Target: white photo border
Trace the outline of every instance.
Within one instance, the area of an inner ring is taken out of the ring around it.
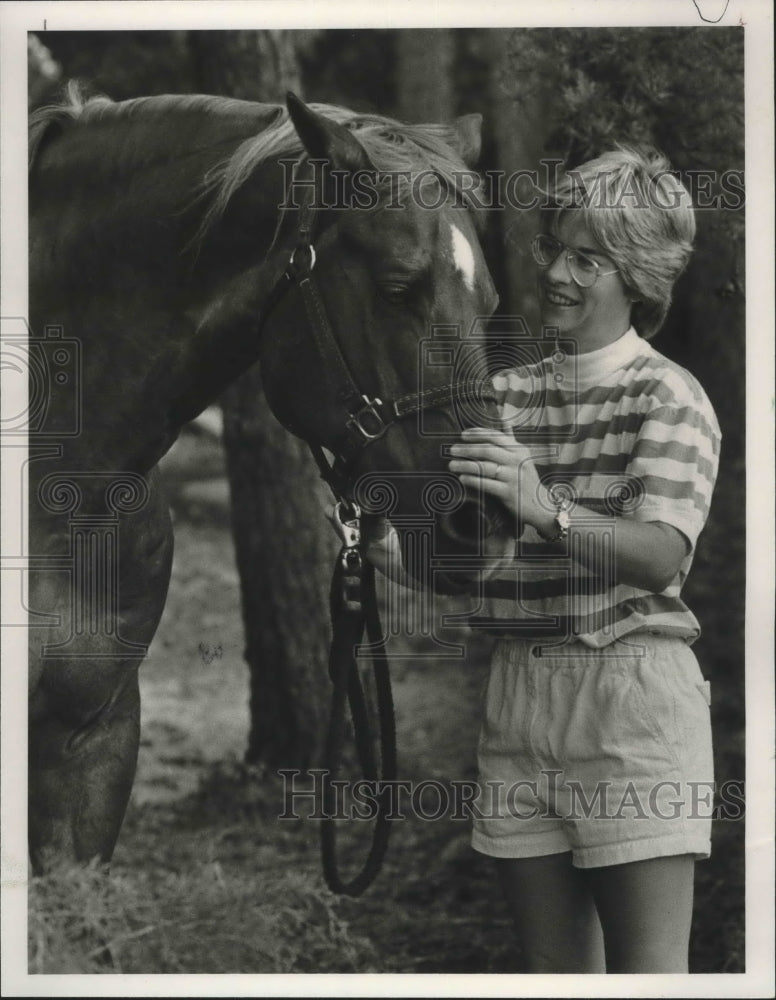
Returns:
[[[771,887],[774,883],[774,688],[773,675],[774,519],[773,514],[774,202],[773,8],[769,0],[548,0],[544,3],[486,0],[476,5],[450,0],[444,5],[418,0],[393,0],[391,5],[297,0],[212,3],[208,2],[0,2],[1,171],[2,280],[0,317],[27,316],[26,191],[27,31],[264,28],[537,27],[744,25],[746,54],[747,530],[746,652],[747,684],[747,785],[757,793],[750,796],[746,834],[746,973],[737,974],[633,977],[479,976],[378,975],[360,976],[275,975],[185,976],[171,975],[29,976],[27,970],[26,907],[26,691],[24,629],[3,628],[2,749],[2,989],[5,996],[311,996],[515,996],[772,996],[774,992],[774,931]],[[2,551],[17,550],[19,488],[5,474],[8,462],[2,461]],[[3,398],[11,412],[20,412],[26,400]]]

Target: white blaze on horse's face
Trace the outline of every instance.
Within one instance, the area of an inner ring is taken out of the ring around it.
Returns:
[[[470,242],[456,225],[450,222],[451,237],[453,252],[453,258],[457,269],[463,276],[466,287],[470,291],[474,291],[476,264],[474,254]]]

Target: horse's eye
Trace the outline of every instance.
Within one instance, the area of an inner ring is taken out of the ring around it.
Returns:
[[[412,287],[410,283],[406,281],[381,281],[378,286],[380,295],[389,302],[395,304],[400,304],[406,301],[412,292]]]

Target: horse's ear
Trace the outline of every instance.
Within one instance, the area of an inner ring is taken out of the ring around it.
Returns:
[[[313,111],[292,92],[288,92],[286,96],[287,107],[293,124],[310,158],[328,160],[334,169],[352,171],[373,169],[365,150],[348,129],[336,122]]]
[[[457,134],[456,148],[464,162],[469,168],[474,168],[479,160],[481,149],[481,134],[483,118],[480,113],[472,113],[457,118],[454,123]]]

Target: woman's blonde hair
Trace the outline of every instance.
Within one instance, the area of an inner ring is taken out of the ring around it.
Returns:
[[[686,266],[692,252],[696,227],[691,197],[661,153],[620,147],[566,172],[552,191],[553,211],[549,227],[556,232],[562,215],[569,211],[581,212],[585,225],[618,269],[633,301],[631,319],[638,333],[648,340],[662,327],[670,303],[674,284]]]

